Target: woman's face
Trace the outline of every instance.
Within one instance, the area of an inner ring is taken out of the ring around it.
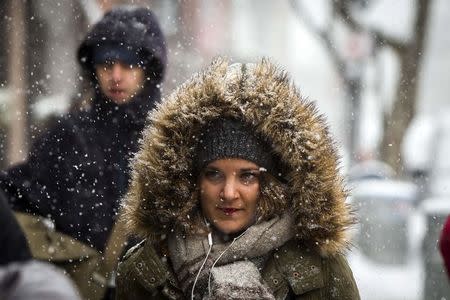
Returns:
[[[210,223],[214,225],[216,229],[226,234],[231,234],[239,232],[251,226],[255,221],[257,204],[260,192],[259,172],[259,168],[255,163],[242,159],[219,159],[208,164],[203,170],[200,179],[200,198],[202,213]]]

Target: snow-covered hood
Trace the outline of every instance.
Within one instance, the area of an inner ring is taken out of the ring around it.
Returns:
[[[285,73],[267,60],[263,60],[256,64],[246,65],[235,64],[230,66],[228,61],[218,58],[205,71],[194,76],[164,100],[150,116],[150,125],[146,128],[140,150],[132,162],[133,172],[131,186],[124,202],[125,217],[132,232],[148,238],[167,233],[174,225],[189,221],[198,200],[194,197],[195,181],[192,162],[195,156],[196,139],[204,125],[218,117],[228,116],[241,119],[254,126],[255,130],[273,144],[274,150],[288,169],[286,177],[292,200],[289,210],[294,214],[296,223],[296,238],[316,244],[325,253],[342,252],[348,246],[347,229],[354,222],[353,216],[345,202],[346,192],[337,168],[338,157],[323,117],[319,115],[313,103],[302,98]]]
[[[123,6],[119,6],[108,12],[88,33],[78,49],[78,59],[82,67],[86,70],[92,72],[92,57],[94,47],[109,43],[124,44],[132,47],[137,51],[144,51],[150,57],[149,68],[150,75],[155,78],[155,82],[161,82],[164,76],[167,58],[165,40],[162,31],[154,14],[148,8],[128,5]]]

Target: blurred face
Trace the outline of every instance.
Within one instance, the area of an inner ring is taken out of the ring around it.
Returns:
[[[202,213],[211,224],[222,233],[229,234],[237,233],[249,227],[255,222],[257,205],[260,192],[259,172],[259,167],[252,162],[241,159],[220,159],[212,162],[203,170],[200,179],[200,187],[201,189],[200,198]]]
[[[119,61],[114,61],[112,62],[108,62],[101,64],[95,66],[95,70],[102,93],[109,99],[118,105],[129,102],[143,87],[145,75],[143,69],[139,67],[126,64]]]

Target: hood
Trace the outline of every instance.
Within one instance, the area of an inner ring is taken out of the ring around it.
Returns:
[[[146,66],[146,71],[149,76],[153,77],[157,83],[161,82],[164,76],[167,58],[165,40],[155,15],[148,8],[129,6],[119,6],[110,11],[97,23],[93,27],[86,36],[78,50],[78,59],[81,66],[91,74],[93,71],[92,56],[94,47],[108,43],[129,45],[138,52],[143,51],[149,58],[149,62]]]
[[[348,247],[347,228],[354,223],[353,215],[345,202],[346,194],[342,179],[338,171],[338,159],[334,145],[323,117],[319,115],[313,103],[304,99],[284,72],[267,60],[262,60],[256,64],[230,64],[226,59],[218,58],[205,71],[194,76],[163,101],[150,115],[150,125],[145,129],[140,148],[132,163],[132,177],[131,186],[124,202],[125,217],[131,232],[151,239],[166,233],[175,225],[188,222],[198,201],[195,195],[195,179],[192,165],[198,136],[204,125],[219,117],[230,117],[240,119],[251,125],[259,134],[267,139],[287,169],[285,177],[293,201],[289,207],[295,218],[295,238],[316,244],[325,253],[341,252]]]

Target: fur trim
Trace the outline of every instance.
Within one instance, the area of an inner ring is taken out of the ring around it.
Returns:
[[[314,104],[301,97],[286,73],[265,59],[256,64],[235,64],[230,66],[227,60],[218,58],[204,72],[196,75],[164,100],[150,116],[151,125],[146,128],[140,150],[132,162],[133,172],[131,186],[125,201],[125,212],[129,228],[133,233],[152,238],[165,233],[175,225],[186,225],[197,207],[196,186],[192,173],[192,163],[195,153],[196,139],[202,127],[210,120],[224,116],[240,118],[250,124],[273,145],[274,150],[288,168],[287,177],[289,191],[292,197],[290,208],[295,216],[296,238],[317,245],[322,253],[331,254],[344,251],[348,247],[347,228],[354,223],[354,218],[345,202],[346,194],[342,179],[338,172],[338,156],[323,117],[319,115]]]

